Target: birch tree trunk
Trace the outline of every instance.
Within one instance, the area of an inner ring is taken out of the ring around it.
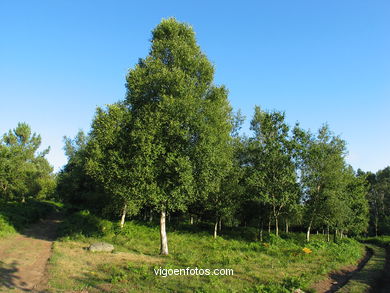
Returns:
[[[310,241],[310,237],[311,223],[308,227],[306,235],[306,241],[309,242]]]
[[[330,242],[330,237],[329,224],[327,227],[327,242]]]
[[[218,218],[215,222],[214,231],[214,239],[218,238],[217,237],[218,222]]]
[[[263,240],[263,221],[261,221],[259,229],[259,239],[261,243]]]
[[[127,210],[127,204],[124,204],[124,206],[122,212],[120,224],[121,229],[123,228],[125,221],[126,214]]]
[[[277,237],[279,235],[278,222],[278,218],[279,217],[275,216],[275,233]]]
[[[161,212],[160,217],[160,254],[163,255],[168,255],[168,244],[166,230],[166,212],[164,208]]]

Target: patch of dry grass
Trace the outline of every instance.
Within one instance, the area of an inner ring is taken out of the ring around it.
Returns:
[[[163,264],[163,259],[140,254],[124,252],[105,253],[91,252],[86,249],[90,244],[85,242],[67,241],[54,243],[53,254],[49,262],[49,272],[50,278],[49,285],[52,292],[119,292],[118,288],[114,288],[110,282],[110,278],[102,268],[108,264],[113,267],[126,265],[129,262],[137,264]]]

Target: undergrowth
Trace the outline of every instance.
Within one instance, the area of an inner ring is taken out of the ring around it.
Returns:
[[[49,201],[28,200],[25,202],[10,202],[0,200],[0,237],[2,237],[18,232],[22,231],[25,227],[37,221],[46,217],[50,213],[56,209],[60,208],[60,204]]]

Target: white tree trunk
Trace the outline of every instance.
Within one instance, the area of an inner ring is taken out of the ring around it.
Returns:
[[[289,224],[287,219],[286,218],[285,223],[286,229],[285,227],[286,233],[289,233]]]
[[[275,216],[275,235],[278,236],[279,236],[279,231],[278,222],[278,218],[279,217]]]
[[[124,204],[124,206],[122,212],[120,224],[120,227],[123,228],[125,221],[126,214],[127,210],[127,204]]]
[[[214,231],[214,239],[217,238],[217,234],[218,224],[218,218],[215,222]]]
[[[327,227],[327,242],[330,242],[330,237],[329,224]]]
[[[193,225],[194,221],[193,216],[191,216],[190,219],[190,224]]]
[[[221,232],[222,226],[222,222],[220,218],[219,222],[218,227],[219,225],[219,232]]]
[[[306,237],[306,241],[309,242],[310,240],[310,235],[311,225],[309,225],[307,231]]]
[[[259,239],[261,243],[263,240],[263,221],[261,221],[259,229]]]
[[[168,255],[168,243],[166,231],[166,211],[164,210],[161,211],[160,220],[160,254],[163,255]]]

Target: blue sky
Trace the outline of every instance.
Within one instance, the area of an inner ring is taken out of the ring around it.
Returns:
[[[225,84],[230,92],[230,101],[235,110],[239,108],[248,117],[243,130],[249,133],[249,122],[255,104],[265,109],[286,111],[287,119],[291,125],[299,121],[302,127],[315,131],[325,122],[348,143],[348,162],[355,168],[374,171],[390,165],[390,1],[289,0],[277,1],[152,1],[136,4],[131,1],[20,1],[0,1],[0,134],[15,127],[18,122],[26,122],[43,137],[43,146],[52,146],[48,160],[57,170],[67,161],[62,149],[64,135],[72,137],[81,129],[88,131],[96,108],[123,99],[125,94],[125,75],[134,66],[139,58],[147,55],[152,29],[164,18],[173,16],[192,25],[196,32],[198,43],[216,67],[215,80],[217,84]]]

